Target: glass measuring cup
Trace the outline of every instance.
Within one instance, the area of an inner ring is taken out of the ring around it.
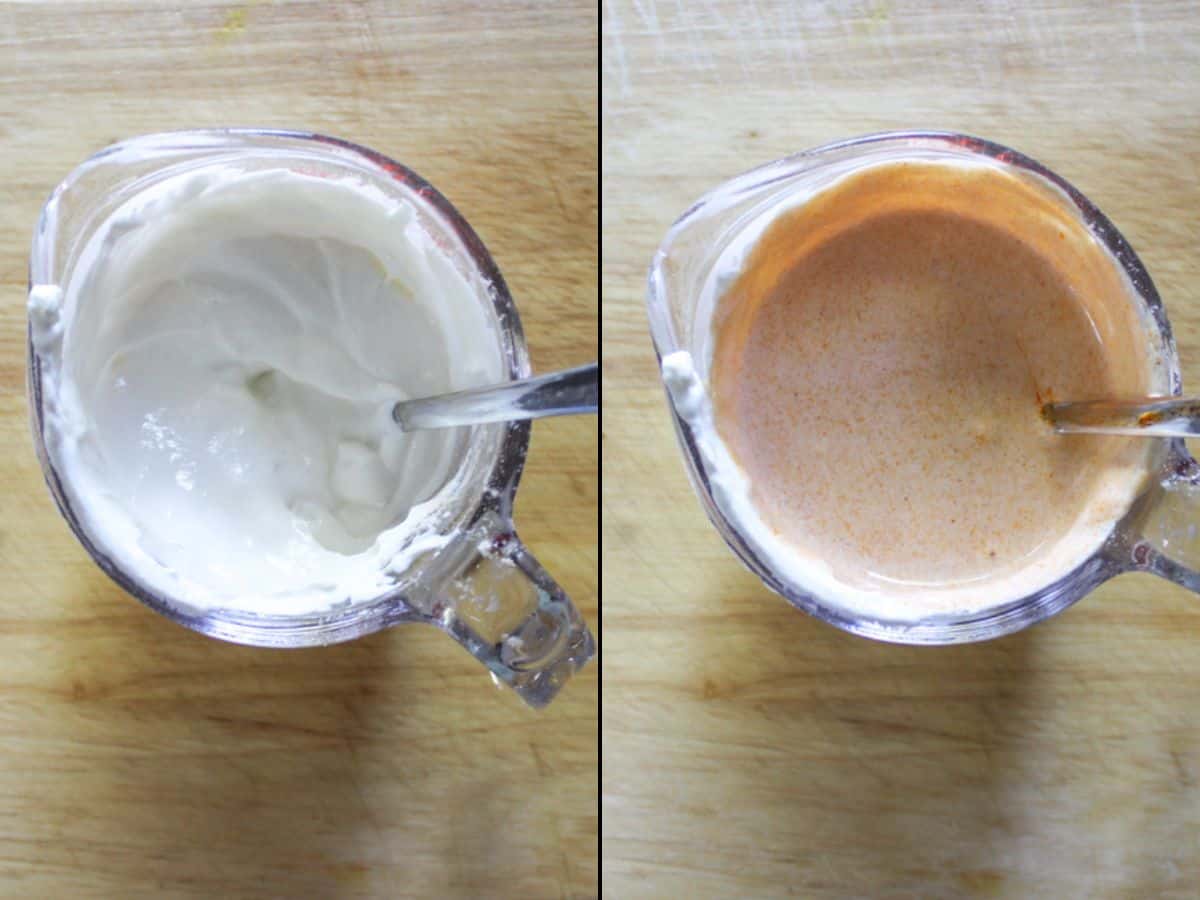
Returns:
[[[1182,382],[1169,323],[1152,281],[1133,250],[1108,219],[1076,189],[1040,164],[1008,148],[961,134],[934,132],[898,132],[865,136],[816,148],[745,173],[707,193],[671,227],[654,257],[649,276],[647,303],[652,337],[661,365],[675,428],[691,481],[711,521],[737,556],[771,588],[801,610],[852,633],[897,643],[940,644],[982,640],[1013,632],[1058,613],[1107,580],[1126,571],[1147,571],[1200,593],[1200,468],[1181,439],[1155,439],[1148,457],[1145,487],[1098,549],[1069,573],[1026,597],[999,596],[987,607],[967,613],[931,615],[918,620],[870,618],[841,607],[817,588],[771,566],[769,554],[737,522],[721,492],[714,487],[716,461],[704,445],[703,435],[712,428],[712,402],[708,389],[706,347],[711,309],[703,307],[704,287],[722,253],[765,212],[785,200],[793,203],[813,194],[837,178],[870,164],[908,159],[987,162],[1049,187],[1067,213],[1084,224],[1127,276],[1132,286],[1130,302],[1136,304],[1155,357],[1155,393],[1179,396]]]
[[[426,622],[447,632],[533,707],[544,706],[596,650],[591,633],[570,600],[517,538],[512,521],[512,505],[529,443],[530,422],[504,423],[473,428],[456,491],[440,512],[438,528],[451,539],[438,550],[427,551],[396,576],[389,590],[373,599],[300,615],[263,615],[235,609],[199,609],[154,590],[116,561],[76,510],[46,448],[45,401],[56,364],[36,348],[29,330],[27,386],[35,447],[50,491],[69,526],[99,566],[123,588],[160,614],[204,634],[243,644],[280,647],[302,647],[344,641],[404,622]],[[495,263],[472,228],[440,193],[409,169],[373,151],[337,139],[301,132],[231,129],[149,135],[115,144],[84,162],[57,187],[43,209],[32,243],[29,290],[50,286],[66,289],[80,252],[96,229],[126,200],[154,183],[188,170],[221,162],[241,169],[288,168],[310,175],[353,178],[412,205],[417,221],[463,275],[494,320],[503,371],[511,380],[530,376],[530,363],[517,311]]]

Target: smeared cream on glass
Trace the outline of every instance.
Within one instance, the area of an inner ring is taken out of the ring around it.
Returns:
[[[273,614],[296,614],[378,596],[414,555],[444,543],[437,512],[454,485],[467,451],[467,428],[401,434],[388,415],[393,402],[500,381],[502,350],[485,301],[420,225],[411,206],[358,181],[304,175],[280,169],[246,172],[223,165],[170,177],[127,200],[96,230],[74,265],[66,288],[35,286],[29,299],[33,340],[42,360],[47,450],[73,507],[103,551],[151,588],[198,608],[224,607]]]

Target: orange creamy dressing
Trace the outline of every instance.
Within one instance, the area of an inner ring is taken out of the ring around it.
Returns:
[[[979,582],[1037,564],[1065,574],[1096,548],[1097,538],[1075,547],[1071,536],[1114,522],[1134,498],[1147,457],[1146,444],[1108,437],[1055,435],[1039,414],[1042,401],[1139,395],[1151,389],[1147,339],[1118,266],[1082,225],[1062,210],[1062,197],[993,167],[908,162],[880,164],[849,176],[769,224],[717,306],[711,376],[717,430],[751,483],[751,498],[766,524],[788,543],[822,560],[842,583],[892,591]]]

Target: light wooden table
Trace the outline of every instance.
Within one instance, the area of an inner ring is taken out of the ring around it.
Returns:
[[[1200,16],[1179,4],[957,3],[666,2],[610,0],[603,12],[602,259],[605,398],[602,499],[605,630],[602,849],[605,897],[1200,897],[1200,598],[1150,577],[1121,577],[1050,623],[990,644],[937,649],[886,646],[854,638],[796,612],[740,567],[710,527],[688,485],[657,378],[643,305],[644,277],[653,251],[671,221],[708,187],[757,164],[837,138],[889,128],[936,127],[978,133],[1021,149],[1068,177],[1104,209],[1137,248],[1166,300],[1190,390],[1200,389]]]
[[[99,3],[0,3],[0,495],[0,557],[5,583],[0,615],[0,895],[23,897],[592,897],[598,893],[598,666],[588,668],[540,715],[494,687],[478,663],[432,628],[404,628],[324,650],[274,651],[219,644],[160,618],[118,590],[86,557],[52,507],[29,441],[24,390],[24,301],[29,240],[41,205],[51,188],[83,158],[119,137],[167,129],[242,124],[312,129],[359,141],[409,164],[444,191],[489,245],[518,303],[537,370],[582,363],[597,356],[597,17],[591,4],[486,3]],[[585,418],[537,423],[516,511],[522,535],[597,625],[597,423]]]

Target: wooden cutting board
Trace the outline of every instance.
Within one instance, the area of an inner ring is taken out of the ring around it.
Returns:
[[[1200,390],[1200,125],[1200,15],[1171,3],[895,3],[713,2],[682,4],[613,0],[603,14],[603,313],[605,396],[602,518],[605,632],[602,852],[605,896],[616,898],[698,897],[1200,897],[1200,597],[1147,576],[1122,576],[1051,622],[993,643],[951,648],[904,648],[853,638],[795,611],[740,567],[711,528],[687,483],[659,384],[644,311],[644,278],[653,253],[668,225],[708,188],[747,168],[826,141],[884,129],[923,127],[975,132],[1023,150],[1069,178],[1107,212],[1140,253],[1166,301],[1190,391]]]
[[[536,370],[581,363],[597,357],[597,19],[591,4],[182,3],[88,3],[0,5],[0,407],[0,556],[5,588],[0,614],[0,894],[23,897],[588,897],[597,895],[598,667],[587,668],[546,712],[534,714],[492,685],[477,662],[432,628],[406,627],[324,650],[274,651],[232,646],[201,637],[151,613],[114,586],[80,549],[53,508],[29,441],[24,386],[24,302],[29,241],[41,205],[53,186],[86,156],[119,138],[152,131],[237,124],[311,129],[355,140],[405,162],[442,189],[488,243],[518,303]],[[537,423],[516,509],[522,536],[597,626],[597,423],[584,418]]]

